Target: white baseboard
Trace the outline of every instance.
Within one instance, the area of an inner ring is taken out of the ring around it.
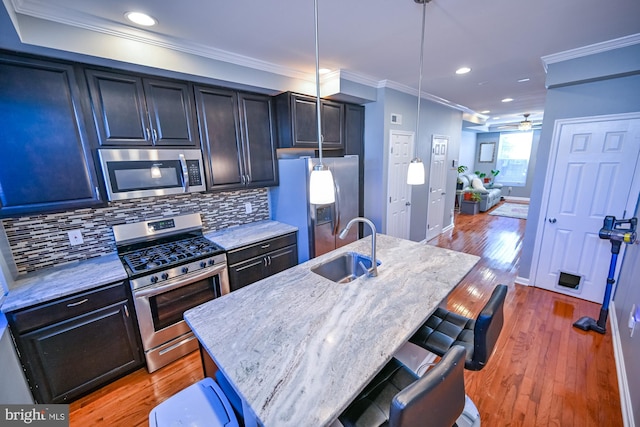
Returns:
[[[518,276],[517,276],[514,281],[517,285],[518,284],[526,286],[530,286],[530,280],[531,279]]]
[[[524,197],[506,196],[503,196],[504,200],[506,201],[510,201],[524,203],[528,203],[530,202],[530,198]]]
[[[616,314],[614,301],[611,301],[609,309],[609,316],[613,341],[614,357],[616,364],[617,377],[620,393],[621,408],[624,427],[635,427],[635,424],[633,412],[633,405],[631,398],[622,348],[620,337],[620,333],[619,326]]]
[[[453,229],[454,229],[454,224],[452,223],[442,229],[441,234]]]

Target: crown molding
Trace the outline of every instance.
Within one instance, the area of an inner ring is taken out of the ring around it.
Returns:
[[[605,52],[638,44],[640,44],[640,33],[634,34],[607,41],[548,55],[541,57],[541,59],[546,73],[549,65],[552,64]]]
[[[151,31],[144,31],[113,21],[97,18],[92,15],[69,9],[56,7],[37,0],[8,0],[16,14],[20,14],[98,33],[185,53],[272,73],[296,79],[310,80],[309,74],[298,70],[230,52],[177,38],[158,34]]]

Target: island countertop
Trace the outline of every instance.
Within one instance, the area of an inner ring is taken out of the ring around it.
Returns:
[[[480,257],[378,234],[377,239],[377,258],[381,261],[377,277],[361,277],[347,284],[337,284],[312,272],[311,268],[344,252],[353,251],[369,255],[371,238],[367,237],[187,311],[185,319],[207,352],[255,414],[259,423],[265,426],[322,426],[330,424],[419,327],[478,261]]]

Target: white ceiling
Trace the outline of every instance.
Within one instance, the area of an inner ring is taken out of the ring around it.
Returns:
[[[502,118],[496,122],[519,121],[523,113],[530,113],[534,122],[542,117],[545,95],[545,73],[542,57],[640,33],[640,0],[484,0],[432,0],[427,6],[423,92],[476,113],[491,110],[489,124],[497,115]],[[6,4],[23,15],[89,28],[102,28],[113,32],[126,31],[131,25],[124,19],[124,13],[133,10],[146,12],[158,20],[158,25],[146,31],[148,37],[230,53],[229,57],[293,73],[314,73],[314,0],[279,0],[267,1],[245,0],[183,0],[179,1],[133,0],[5,0]],[[320,66],[335,70],[340,69],[377,82],[390,81],[417,91],[422,6],[411,0],[319,0]],[[471,73],[458,77],[453,71],[462,66],[472,67]],[[515,99],[510,103],[500,102],[507,97]],[[524,77],[530,81],[518,83]]]

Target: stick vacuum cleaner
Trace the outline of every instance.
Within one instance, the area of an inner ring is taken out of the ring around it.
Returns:
[[[603,227],[599,230],[599,238],[611,240],[611,258],[604,299],[598,320],[588,317],[583,317],[576,321],[573,326],[586,331],[592,330],[604,335],[606,331],[606,322],[608,314],[608,308],[611,295],[612,287],[615,282],[614,277],[616,266],[618,256],[622,242],[629,244],[635,243],[636,238],[637,218],[616,220],[615,216],[605,216]]]

